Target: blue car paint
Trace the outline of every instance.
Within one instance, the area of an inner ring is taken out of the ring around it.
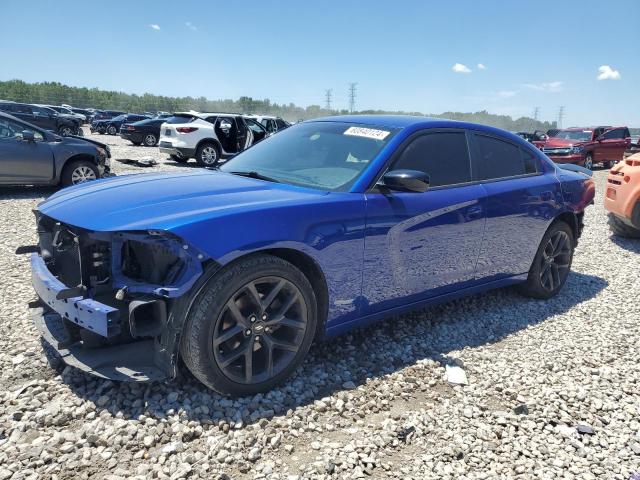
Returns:
[[[564,212],[581,212],[592,199],[584,195],[586,176],[564,170],[561,177],[567,185],[559,186],[558,171],[548,158],[519,137],[498,129],[459,122],[411,117],[375,116],[325,118],[316,121],[335,121],[401,129],[346,193],[328,192],[236,176],[220,172],[202,171],[168,175],[154,174],[113,178],[65,189],[39,206],[42,213],[65,223],[100,232],[163,230],[176,235],[220,264],[225,265],[244,255],[270,249],[291,249],[307,255],[318,265],[325,278],[329,295],[326,334],[331,335],[370,321],[417,307],[524,280],[542,236],[553,219]],[[543,167],[541,174],[523,178],[478,183],[458,188],[433,189],[423,193],[395,193],[388,195],[368,191],[393,153],[412,133],[433,128],[450,128],[480,131],[507,139],[536,155]],[[564,191],[573,193],[570,202],[563,198]]]

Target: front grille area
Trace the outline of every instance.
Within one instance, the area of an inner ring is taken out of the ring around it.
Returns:
[[[571,153],[571,148],[543,148],[542,150],[544,154],[557,156],[570,155]]]
[[[62,283],[71,288],[83,286],[88,289],[94,289],[108,284],[110,280],[110,243],[89,238],[86,232],[68,226],[45,216],[39,216],[38,221],[38,230],[40,253],[50,272],[56,276]]]

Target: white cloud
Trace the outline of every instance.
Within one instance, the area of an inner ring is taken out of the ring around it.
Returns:
[[[563,86],[563,82],[559,81],[555,81],[551,82],[545,82],[538,84],[523,84],[523,87],[538,91],[549,92],[553,93],[561,91]]]
[[[186,22],[185,25],[188,28],[194,31],[197,31],[198,29],[197,27],[190,22]]]
[[[477,66],[478,69],[481,70],[485,70],[486,68],[486,66],[484,64],[480,63],[478,63]]]
[[[157,24],[150,24],[149,27],[154,30],[158,31],[160,30],[160,26]]]
[[[597,77],[598,80],[619,80],[621,77],[619,71],[613,69],[608,65],[603,65],[598,68],[599,73]]]
[[[467,74],[471,73],[471,71],[466,65],[459,63],[455,63],[452,67],[452,71],[456,73],[460,73]]]
[[[513,97],[518,93],[515,91],[510,91],[504,90],[506,91],[501,91],[497,92],[498,97],[503,98],[509,98]]]

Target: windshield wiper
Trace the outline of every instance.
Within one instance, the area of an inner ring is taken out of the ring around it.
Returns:
[[[276,183],[280,183],[280,181],[271,177],[270,177],[263,175],[256,171],[232,171],[228,173],[230,173],[236,175],[252,178],[267,181]]]

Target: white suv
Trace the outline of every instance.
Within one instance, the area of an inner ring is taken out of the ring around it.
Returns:
[[[161,125],[159,144],[160,151],[169,154],[175,161],[183,163],[194,157],[198,164],[205,167],[215,166],[221,159],[233,156],[269,135],[266,129],[254,119],[239,114],[185,112],[176,114]]]

